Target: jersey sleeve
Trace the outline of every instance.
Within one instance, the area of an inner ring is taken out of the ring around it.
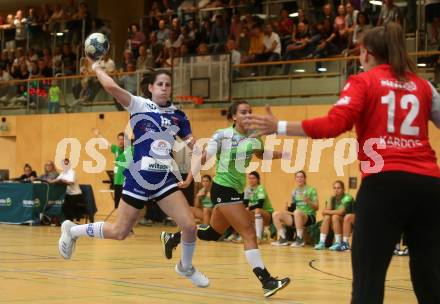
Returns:
[[[143,98],[136,96],[130,94],[131,98],[130,103],[128,106],[124,107],[130,114],[139,113],[137,112],[142,112],[142,110]]]
[[[366,98],[367,86],[364,80],[358,76],[351,76],[340,95],[340,99],[336,103],[330,110],[326,116],[302,121],[302,127],[307,136],[315,139],[320,138],[332,138],[352,129],[356,121],[357,121],[364,106]]]
[[[432,92],[432,104],[430,117],[431,121],[435,124],[437,128],[440,128],[440,95],[437,90],[433,87],[431,83],[428,82],[431,88]]]
[[[219,152],[221,148],[221,142],[223,138],[223,130],[217,130],[219,131],[215,132],[208,142],[206,150],[207,152],[207,159],[208,159],[217,154],[218,150]]]
[[[189,120],[185,114],[185,113],[180,111],[181,117],[180,121],[179,122],[179,130],[177,134],[179,137],[183,139],[184,138],[191,134],[192,134],[191,128]]]
[[[263,200],[266,199],[266,193],[263,187],[261,186],[259,186],[257,190],[257,191],[256,195],[258,200],[263,199]]]
[[[111,147],[111,152],[114,154],[116,154],[117,148],[118,147],[114,144],[112,144]]]
[[[310,198],[312,202],[316,202],[317,200],[317,192],[315,188],[311,187],[307,194],[309,198]]]

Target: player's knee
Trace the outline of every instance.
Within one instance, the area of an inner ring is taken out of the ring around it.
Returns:
[[[199,225],[197,229],[197,235],[199,239],[209,241],[218,241],[222,235],[216,231],[209,225]]]
[[[189,221],[181,226],[183,232],[189,235],[195,235],[197,230],[197,227],[195,223],[191,221]]]
[[[303,214],[303,212],[297,209],[293,212],[294,217],[301,217]]]

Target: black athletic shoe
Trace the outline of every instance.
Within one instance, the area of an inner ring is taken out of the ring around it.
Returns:
[[[284,288],[290,283],[290,279],[288,277],[286,278],[280,279],[271,277],[268,281],[263,284],[264,297],[268,298],[269,297],[273,295],[280,290]]]
[[[172,253],[176,248],[180,242],[180,239],[176,238],[172,233],[167,233],[169,232],[162,231],[160,237],[162,243],[163,249],[163,251],[167,259],[171,259],[172,257]]]

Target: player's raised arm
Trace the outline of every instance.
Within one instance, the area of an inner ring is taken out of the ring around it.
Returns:
[[[127,91],[123,89],[108,75],[106,73],[99,65],[98,61],[95,62],[87,56],[87,60],[92,64],[92,68],[95,73],[99,81],[105,90],[107,92],[115,98],[122,106],[127,107],[130,105],[131,99],[131,94]]]

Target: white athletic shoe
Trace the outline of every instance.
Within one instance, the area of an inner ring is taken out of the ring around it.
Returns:
[[[59,240],[59,252],[61,256],[65,259],[70,259],[73,252],[75,248],[76,238],[73,238],[70,231],[72,227],[76,226],[77,225],[69,220],[65,220],[62,224],[61,229],[61,236]]]
[[[194,285],[198,287],[205,288],[209,286],[209,279],[203,274],[197,270],[192,266],[187,270],[182,269],[181,263],[179,260],[179,262],[175,267],[175,271],[180,275],[186,277],[191,280],[191,281]]]

